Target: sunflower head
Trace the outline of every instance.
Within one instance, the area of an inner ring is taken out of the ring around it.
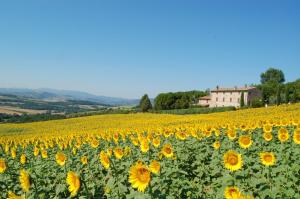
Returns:
[[[57,164],[61,165],[59,166],[64,166],[67,159],[66,155],[64,153],[60,152],[59,151],[56,155],[56,160]]]
[[[8,198],[6,199],[25,199],[25,197],[23,196],[19,196],[15,194],[11,191],[9,191],[8,194]]]
[[[66,181],[68,185],[68,189],[71,194],[72,197],[77,195],[78,192],[80,188],[80,180],[79,176],[77,176],[75,172],[71,171],[69,171],[67,175]]]
[[[266,166],[270,166],[274,165],[276,160],[275,156],[273,152],[262,152],[261,154],[260,152],[260,157],[262,164],[264,164]]]
[[[168,158],[171,158],[173,156],[173,152],[172,145],[170,144],[165,144],[162,149],[162,151],[161,151],[164,156]]]
[[[48,157],[47,150],[43,149],[41,152],[42,158],[44,158],[44,159]]]
[[[26,155],[24,154],[22,154],[20,158],[20,162],[21,164],[25,164],[26,162]]]
[[[0,158],[0,173],[4,173],[4,172],[7,168],[5,160],[6,159]]]
[[[109,156],[103,151],[101,151],[99,156],[100,160],[101,163],[104,168],[107,169],[109,168],[110,164]]]
[[[150,171],[155,174],[158,174],[160,171],[160,167],[161,167],[159,162],[155,160],[154,160],[150,163],[149,167]]]
[[[20,169],[20,174],[19,178],[20,184],[22,188],[23,191],[25,192],[29,192],[30,186],[31,186],[30,177],[28,173],[23,168],[21,171]]]
[[[118,147],[114,149],[114,154],[117,159],[121,159],[123,157],[124,153],[123,154],[123,149],[119,147]]]
[[[293,140],[296,144],[300,144],[300,129],[296,129],[294,132],[293,136]]]
[[[230,171],[234,171],[239,170],[242,166],[243,163],[242,160],[241,154],[238,153],[232,150],[227,151],[224,155],[223,160],[224,158],[224,162],[225,168],[229,169]]]
[[[178,133],[177,131],[175,135],[177,139],[181,140],[185,140],[187,136],[186,132],[182,131],[178,131]]]
[[[241,198],[241,193],[238,188],[239,187],[231,186],[230,187],[226,187],[224,193],[225,198],[228,199],[237,199]]]
[[[280,128],[278,132],[278,138],[281,142],[285,142],[289,139],[289,135],[288,130],[284,128]]]
[[[248,135],[243,135],[239,137],[239,143],[240,147],[245,149],[250,147],[252,144],[252,140],[250,136]]]
[[[82,156],[81,159],[80,159],[82,164],[85,165],[89,162],[88,161],[87,156]]]
[[[148,152],[149,148],[149,143],[147,139],[143,139],[140,144],[140,148],[143,153],[144,153]]]
[[[273,137],[271,132],[264,132],[263,135],[264,140],[269,141],[271,141]]]
[[[236,130],[232,129],[228,129],[227,133],[227,137],[231,140],[233,140],[238,136],[236,134]]]
[[[140,162],[138,162],[130,168],[129,175],[129,181],[131,184],[133,188],[137,188],[139,192],[144,192],[148,185],[149,185],[150,179],[150,172],[146,165],[139,161]]]
[[[214,149],[217,150],[219,149],[221,145],[220,141],[215,141],[213,144]]]
[[[160,139],[161,138],[157,137],[153,139],[152,142],[153,146],[156,148],[160,146]]]

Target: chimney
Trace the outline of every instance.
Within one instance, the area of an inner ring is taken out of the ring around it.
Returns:
[[[234,86],[234,89],[237,90],[237,86]]]
[[[249,85],[245,84],[245,88],[247,88],[247,86]]]
[[[217,84],[216,89],[217,90],[219,90],[219,86]]]

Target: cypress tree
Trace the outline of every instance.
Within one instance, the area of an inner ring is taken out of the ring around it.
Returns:
[[[244,96],[244,92],[242,92],[241,95],[240,106],[241,108],[245,106]]]
[[[146,94],[141,98],[140,103],[139,105],[142,112],[146,112],[150,109],[152,109],[152,105],[150,100],[147,94]]]

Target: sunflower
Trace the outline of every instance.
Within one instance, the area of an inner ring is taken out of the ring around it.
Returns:
[[[219,149],[221,145],[220,141],[215,141],[213,144],[214,149],[217,150]]]
[[[0,173],[4,173],[4,172],[7,168],[5,161],[5,159],[1,158],[0,159]]]
[[[10,192],[9,190],[7,199],[25,199],[25,197],[23,196],[18,196],[11,191]]]
[[[149,143],[147,139],[143,139],[141,142],[140,147],[141,151],[144,153],[148,152],[149,148]]]
[[[42,158],[46,159],[48,157],[47,150],[43,149],[41,152]]]
[[[250,136],[248,135],[243,135],[239,137],[239,143],[240,147],[245,149],[250,147],[252,144],[252,140]]]
[[[288,130],[284,128],[280,128],[278,132],[278,138],[281,142],[285,142],[289,139],[289,135]]]
[[[153,137],[152,143],[155,148],[159,147],[160,145],[160,138],[158,137],[154,138]]]
[[[224,193],[225,198],[228,199],[239,199],[243,197],[241,197],[241,193],[238,188],[239,187],[232,186],[230,187],[226,187]]]
[[[177,131],[175,135],[176,137],[177,138],[180,140],[185,140],[187,136],[187,134],[183,131],[178,131],[178,133]]]
[[[241,154],[238,153],[232,150],[227,151],[224,155],[223,160],[224,158],[224,162],[225,168],[229,169],[230,171],[234,171],[239,170],[242,166],[243,163],[242,160]]]
[[[68,188],[69,192],[70,192],[72,197],[77,195],[78,192],[80,188],[80,180],[79,176],[77,176],[75,172],[71,171],[69,171],[67,175],[66,181],[69,187]]]
[[[30,177],[28,173],[23,169],[21,171],[20,169],[20,174],[19,178],[20,184],[24,192],[29,192],[30,187],[31,185],[30,181]]]
[[[170,144],[165,144],[162,149],[162,151],[161,151],[164,156],[168,158],[171,158],[173,155],[172,145]]]
[[[24,154],[22,154],[20,158],[20,160],[21,164],[25,164],[26,162],[26,155]]]
[[[121,159],[123,156],[124,155],[123,150],[124,149],[118,147],[114,149],[114,154],[117,159]]]
[[[214,132],[216,137],[219,137],[221,135],[221,131],[219,130],[217,130]]]
[[[124,155],[127,156],[131,154],[131,148],[128,146],[126,146],[124,150]]]
[[[270,166],[274,165],[276,160],[275,156],[273,152],[262,152],[261,154],[260,152],[260,157],[262,164],[264,164],[266,166]]]
[[[58,152],[56,155],[56,161],[60,166],[64,166],[65,164],[65,160],[66,162],[67,158],[65,154],[61,152]]]
[[[81,159],[80,159],[82,164],[85,165],[89,162],[88,161],[87,156],[82,156]]]
[[[300,129],[296,129],[298,130],[295,130],[293,136],[293,140],[296,144],[300,144]]]
[[[271,132],[264,132],[263,134],[263,138],[267,141],[271,141],[273,137]]]
[[[133,188],[137,188],[139,192],[144,192],[148,185],[149,185],[150,179],[150,172],[146,165],[145,166],[142,162],[138,161],[135,165],[131,166],[129,173],[129,181],[131,184]]]
[[[158,174],[160,170],[160,166],[161,167],[159,162],[155,160],[154,160],[150,163],[149,167],[150,171],[155,174]]]
[[[236,131],[233,129],[228,129],[227,134],[227,135],[230,140],[234,140],[236,137]]]
[[[263,126],[263,131],[266,132],[272,132],[272,126],[268,124]]]
[[[15,159],[16,157],[16,151],[13,147],[11,150],[11,155],[12,159]]]
[[[34,147],[34,156],[38,156],[39,154],[39,149],[36,147]]]
[[[100,160],[101,163],[104,168],[107,169],[109,168],[110,164],[109,156],[103,151],[101,151],[99,156]]]
[[[97,139],[93,139],[90,144],[92,148],[97,148],[99,145],[99,141]]]

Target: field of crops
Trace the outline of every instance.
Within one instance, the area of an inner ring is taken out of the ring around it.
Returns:
[[[300,104],[235,111],[202,115],[133,114],[125,115],[103,115],[53,121],[19,124],[0,124],[0,199],[5,198],[15,199],[20,198],[168,198],[227,198],[231,199],[256,198],[300,198]]]

